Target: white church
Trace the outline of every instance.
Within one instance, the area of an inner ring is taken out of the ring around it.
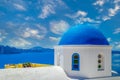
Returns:
[[[55,65],[63,68],[67,75],[67,76],[71,77],[75,77],[92,78],[103,77],[107,77],[111,76],[111,51],[112,47],[109,44],[107,40],[103,34],[97,29],[88,25],[79,25],[72,27],[66,32],[64,34],[60,41],[58,46],[55,46]]]
[[[120,80],[120,77],[112,77],[111,62],[111,51],[112,47],[111,47],[106,39],[102,33],[97,29],[88,25],[79,25],[72,27],[65,33],[64,34],[60,41],[58,46],[55,47],[54,60],[54,62],[55,66],[42,67],[34,68],[25,68],[7,69],[0,69],[0,80],[84,80]],[[114,71],[115,75],[116,74],[118,73]]]

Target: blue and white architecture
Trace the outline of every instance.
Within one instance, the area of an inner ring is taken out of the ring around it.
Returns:
[[[107,40],[104,36],[99,30],[94,27],[93,27],[86,25],[79,25],[72,27],[65,33],[64,34],[60,41],[58,46],[55,47],[55,65],[57,66],[61,66],[69,77],[80,77],[87,78],[104,77],[111,76],[111,48],[112,48],[109,44]]]

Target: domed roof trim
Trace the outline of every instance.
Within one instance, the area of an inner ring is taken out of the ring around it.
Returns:
[[[97,29],[94,27],[86,25],[78,25],[73,27],[72,27],[65,33],[64,34],[59,43],[59,45],[109,45],[108,41],[107,40],[103,34]]]

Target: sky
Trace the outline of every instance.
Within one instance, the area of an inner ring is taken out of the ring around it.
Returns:
[[[61,38],[65,31],[67,31],[69,28],[78,24],[89,24],[94,26],[100,30],[105,36],[109,42],[112,47],[113,45],[113,50],[120,50],[120,19],[119,21],[120,15],[120,0],[0,0],[0,45],[7,45],[18,48],[29,48],[33,47],[38,46],[49,48],[52,48],[58,44]]]

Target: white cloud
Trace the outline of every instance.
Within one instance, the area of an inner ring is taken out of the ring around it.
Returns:
[[[10,21],[8,22],[6,22],[7,27],[9,28],[13,28],[17,26],[18,24]]]
[[[104,21],[112,19],[108,16],[103,16],[102,19]]]
[[[71,14],[66,14],[66,16],[74,20],[74,21],[77,25],[78,23],[83,24],[84,22],[95,23],[100,23],[100,21],[92,19],[88,17],[87,16],[88,13],[84,11],[79,11],[81,10],[77,11],[75,14],[69,15]]]
[[[79,11],[76,13],[76,17],[81,16],[79,15],[83,16],[86,16],[87,14],[87,13],[83,11]]]
[[[60,6],[64,6],[64,8],[68,8],[68,7],[64,2],[63,0],[56,0],[57,2]]]
[[[56,10],[58,10],[62,8],[63,11],[63,9],[68,9],[68,7],[64,2],[63,0],[40,0],[42,1],[38,1],[39,5],[42,3],[42,6],[39,7],[38,5],[37,9],[41,9],[41,11],[39,15],[38,14],[38,18],[44,19],[51,15],[52,14],[56,14]],[[65,7],[63,8],[61,7]]]
[[[66,14],[67,17],[72,18],[85,17],[87,14],[87,12],[81,11],[80,10],[78,11],[74,14],[70,15],[71,14]]]
[[[119,3],[120,1],[120,0],[114,0],[114,3]]]
[[[61,37],[49,36],[49,40],[51,45],[49,45],[50,48],[54,48],[55,45],[58,45],[59,41],[60,41]]]
[[[39,24],[33,24],[35,23],[31,24],[26,22],[21,24],[19,23],[17,23],[7,22],[7,26],[9,26],[8,29],[12,30],[16,30],[11,33],[15,34],[13,35],[16,36],[24,38],[28,38],[33,39],[40,40],[44,38],[47,32],[47,31],[46,27],[42,26]],[[18,26],[19,26],[19,27],[18,28]]]
[[[103,6],[105,2],[105,0],[95,0],[97,1],[92,4],[94,5]]]
[[[93,5],[97,6],[95,7],[99,11],[100,14],[100,16],[96,16],[99,17],[99,20],[103,20],[103,21],[109,20],[119,12],[120,9],[120,5],[119,4],[120,4],[120,0],[113,0],[113,1],[109,1],[109,0],[96,0],[96,2],[93,3]],[[97,8],[96,7],[97,7]]]
[[[26,8],[22,5],[15,3],[13,4],[14,6],[17,10],[26,11]]]
[[[44,19],[46,18],[51,14],[55,14],[54,6],[50,4],[45,5],[43,6],[41,14],[37,17],[39,18]]]
[[[38,30],[34,30],[29,28],[25,28],[27,29],[24,31],[23,37],[27,37],[25,38],[33,36],[38,34]]]
[[[39,33],[42,34],[46,34],[47,33],[47,29],[39,24],[35,24],[35,26],[39,29]]]
[[[0,34],[0,42],[2,42],[6,37],[5,36],[1,36]]]
[[[111,42],[112,39],[110,37],[106,39],[109,41],[107,42]]]
[[[95,23],[100,23],[100,21],[95,20],[88,17],[85,17],[81,18],[81,17],[78,19],[76,19],[76,24],[80,23],[83,24],[84,22]]]
[[[115,34],[119,34],[120,32],[120,28],[116,28],[114,32],[112,33]]]
[[[120,6],[119,5],[115,5],[115,7],[113,8],[111,8],[107,11],[109,12],[109,16],[115,16],[120,9]]]
[[[50,29],[53,33],[61,35],[62,34],[69,28],[69,24],[65,21],[61,20],[62,21],[54,21],[50,22]]]
[[[60,38],[61,37],[55,37],[51,36],[48,38],[52,41],[59,42]]]
[[[21,48],[26,48],[30,46],[31,45],[33,44],[28,41],[22,38],[13,38],[15,39],[11,39],[9,42],[9,45],[14,47]]]
[[[32,17],[28,16],[24,18],[26,21],[32,20],[32,21],[36,20]]]
[[[118,13],[120,9],[120,5],[119,5],[117,0],[115,1],[114,2],[114,8],[109,8],[108,10],[108,14],[103,16],[102,17],[103,22],[104,21],[109,20]]]
[[[103,12],[105,10],[102,8],[98,10],[100,11],[98,12]]]
[[[5,39],[6,39],[7,34],[4,30],[0,30],[0,42],[1,42]]]
[[[40,31],[37,29],[32,29],[28,27],[29,28],[27,28],[22,32],[24,33],[20,35],[25,38],[30,38],[43,39],[45,35],[46,34],[40,34]],[[42,30],[41,32],[43,32]]]

